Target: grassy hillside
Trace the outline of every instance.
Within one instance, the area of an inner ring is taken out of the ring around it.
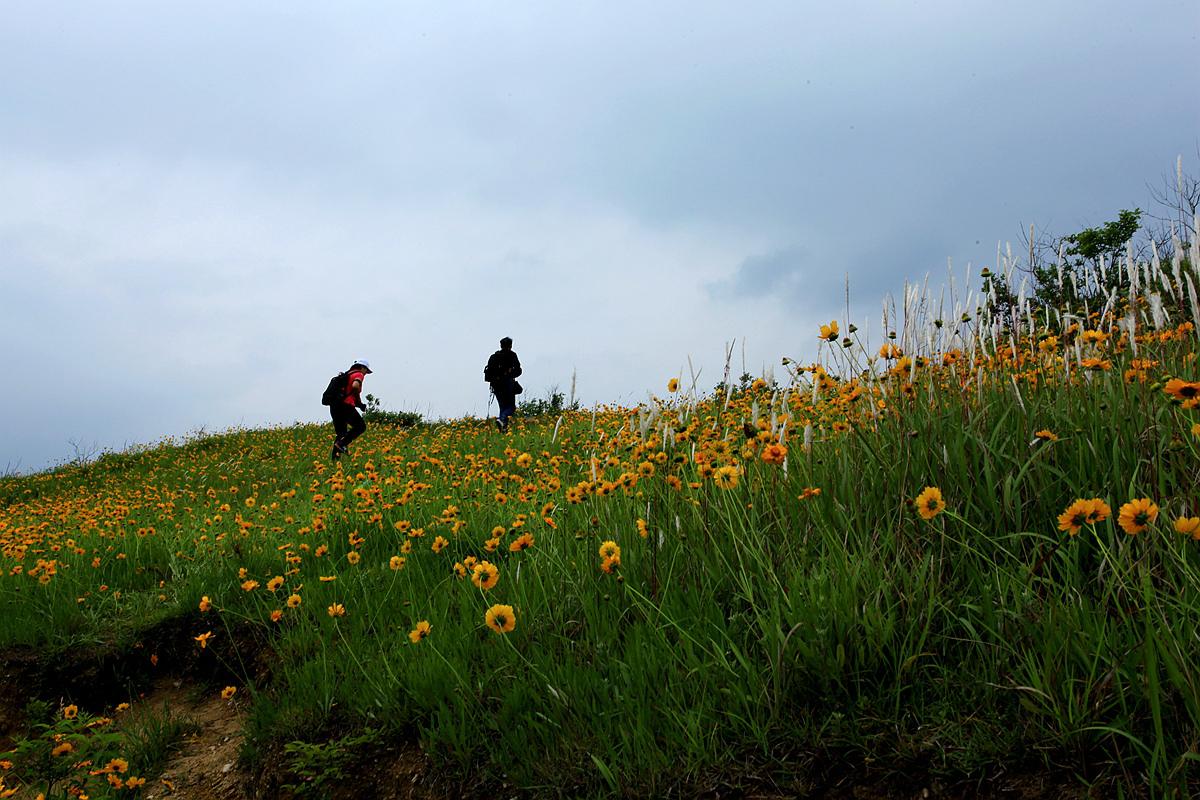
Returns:
[[[482,793],[505,787],[572,796],[658,796],[716,782],[789,794],[815,786],[830,763],[897,778],[928,774],[983,782],[1005,770],[1059,768],[1106,793],[1189,792],[1197,779],[1200,588],[1200,428],[1194,319],[1160,316],[1146,284],[1101,311],[1063,315],[991,305],[945,310],[915,294],[881,347],[842,322],[821,328],[822,362],[805,367],[783,358],[782,375],[728,382],[709,395],[672,380],[653,404],[520,419],[508,435],[475,418],[405,429],[372,427],[342,462],[330,463],[327,425],[240,431],[103,456],[93,463],[0,482],[0,648],[25,677],[18,695],[45,700],[3,780],[129,792],[69,760],[108,763],[130,745],[111,724],[91,724],[163,671],[236,691],[252,705],[241,753],[244,764],[284,768],[296,794],[314,796],[385,742],[418,740],[433,765]],[[1182,280],[1159,273],[1160,292],[1186,297]]]

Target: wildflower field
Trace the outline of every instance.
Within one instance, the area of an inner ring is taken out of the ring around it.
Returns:
[[[1124,288],[1093,304],[1040,307],[1012,292],[1003,262],[978,292],[939,298],[918,285],[886,307],[876,342],[843,318],[813,332],[819,360],[701,390],[688,374],[662,378],[655,398],[636,408],[601,407],[515,420],[508,435],[477,418],[399,429],[373,426],[341,462],[328,461],[329,426],[239,430],[104,455],[94,462],[0,480],[0,654],[14,679],[8,703],[25,715],[10,733],[0,792],[126,797],[156,789],[155,762],[121,724],[140,691],[162,675],[175,675],[246,707],[240,763],[276,796],[325,796],[364,776],[392,743],[413,745],[454,793],[586,797],[695,796],[701,789],[788,796],[819,792],[851,774],[904,785],[933,778],[983,787],[1000,774],[1043,770],[1098,796],[1191,796],[1200,778],[1200,647],[1200,380],[1194,246],[1170,263],[1112,265]]]

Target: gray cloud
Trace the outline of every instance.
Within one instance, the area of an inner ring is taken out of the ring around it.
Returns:
[[[578,375],[586,402],[642,397],[693,359],[711,386],[719,376],[727,341],[745,342],[747,368],[815,354],[815,326],[846,310],[845,283],[849,271],[851,316],[877,315],[881,296],[925,275],[992,264],[997,240],[1015,239],[1028,222],[1071,230],[1113,219],[1120,208],[1149,204],[1145,184],[1195,151],[1200,111],[1191,99],[1200,58],[1195,25],[1164,25],[1161,20],[1196,18],[1190,1],[1034,3],[993,6],[938,2],[903,7],[872,2],[758,3],[734,11],[720,3],[497,4],[365,3],[336,8],[320,3],[48,3],[7,8],[0,41],[0,325],[8,367],[45,373],[41,397],[0,386],[0,464],[44,465],[69,455],[67,436],[119,446],[193,428],[321,419],[313,394],[346,359],[364,355],[380,365],[368,388],[391,403],[448,415],[486,410],[480,362],[505,332],[516,338],[533,390]]]

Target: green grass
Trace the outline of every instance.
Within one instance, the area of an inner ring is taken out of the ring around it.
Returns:
[[[1082,782],[1134,794],[1189,793],[1196,779],[1200,544],[1171,523],[1198,514],[1196,414],[1163,393],[1163,375],[1196,378],[1194,332],[1185,326],[1166,338],[1144,330],[1137,358],[1157,361],[1144,381],[1123,379],[1136,355],[1117,336],[1097,349],[1113,366],[1083,373],[1070,343],[1042,354],[1036,336],[1021,340],[1019,361],[981,335],[976,351],[941,328],[907,394],[894,360],[867,366],[865,346],[828,356],[829,384],[813,395],[811,371],[782,386],[768,380],[705,398],[671,394],[655,408],[576,411],[518,421],[508,436],[473,418],[407,429],[372,428],[340,465],[325,462],[331,432],[316,426],[240,431],[101,457],[96,463],[1,481],[0,648],[118,654],[149,676],[148,657],[161,656],[158,668],[195,676],[233,675],[253,700],[241,758],[254,767],[289,742],[314,777],[329,763],[349,770],[358,744],[417,739],[436,767],[478,784],[592,796],[654,796],[680,791],[714,773],[734,784],[762,775],[788,787],[814,762],[859,765],[869,774],[981,781],[1011,769],[1068,770]],[[1110,505],[1113,515],[1068,537],[1056,519],[1075,499],[1096,497]],[[1116,524],[1121,505],[1144,496],[1162,509],[1145,531],[1131,536]],[[452,568],[472,557],[497,565],[500,582],[485,592]],[[912,502],[928,485],[941,489],[946,511],[924,520]],[[499,634],[484,624],[495,603],[515,608],[516,628]],[[707,475],[696,455],[735,468],[736,486]],[[605,572],[600,552],[605,541],[620,545],[620,567]],[[51,557],[58,571],[44,585],[28,573]],[[786,468],[761,457],[771,443],[787,447]],[[408,635],[421,620],[433,625],[429,637],[414,644]],[[528,531],[536,540],[527,551],[507,547]],[[504,529],[494,553],[484,548],[495,527]],[[941,365],[941,354],[958,349],[968,354]]]

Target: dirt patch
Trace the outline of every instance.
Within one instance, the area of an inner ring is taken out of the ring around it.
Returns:
[[[144,794],[145,798],[176,798],[180,800],[239,800],[245,796],[242,787],[247,781],[237,768],[238,753],[242,723],[245,713],[237,697],[226,699],[217,691],[194,703],[189,703],[186,688],[178,681],[158,688],[143,703],[150,713],[163,706],[164,701],[197,725],[198,730],[182,742],[162,773],[148,783]]]

